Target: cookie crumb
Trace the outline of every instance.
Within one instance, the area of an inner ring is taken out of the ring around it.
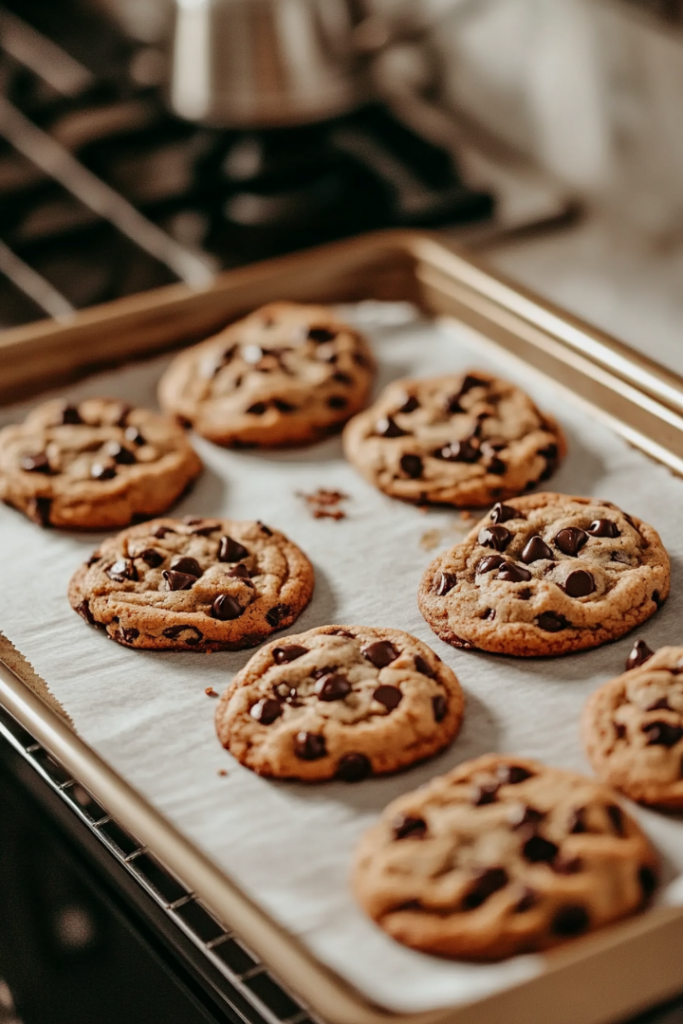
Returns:
[[[217,774],[222,777],[227,777],[228,773],[226,769],[223,768],[218,770]]]
[[[209,686],[205,688],[205,694],[210,697],[219,697],[219,695],[212,686]]]
[[[346,519],[346,511],[339,507],[341,502],[349,500],[349,496],[339,491],[318,488],[318,490],[310,494],[303,492],[296,492],[297,496],[304,500],[311,515],[316,519],[326,518],[336,520]]]
[[[420,538],[420,547],[427,551],[431,551],[440,545],[442,540],[441,533],[438,529],[433,528],[424,532]]]

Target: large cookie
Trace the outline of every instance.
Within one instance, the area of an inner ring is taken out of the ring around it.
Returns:
[[[478,370],[473,372],[421,380],[399,380],[388,385],[374,404],[351,421],[344,430],[344,447],[347,458],[372,484],[393,497],[421,503],[445,503],[457,506],[486,506],[493,501],[517,495],[552,474],[565,451],[565,441],[559,426],[548,416],[541,414],[529,397],[516,386]]]
[[[84,529],[104,529],[125,526],[135,518],[162,514],[181,496],[203,467],[181,428],[171,418],[113,399],[91,398],[74,405],[56,399],[34,409],[22,424],[9,426],[0,431],[0,499],[18,509],[40,525]]]
[[[181,353],[164,374],[158,387],[161,406],[192,424],[201,435],[219,444],[240,447],[293,445],[313,441],[338,429],[349,417],[367,404],[376,366],[368,344],[359,333],[338,319],[329,308],[282,302],[269,304],[209,339]]]
[[[629,516],[607,501],[541,492],[497,504],[464,541],[436,558],[425,571],[417,596],[421,612],[439,637],[457,647],[472,647],[491,652],[521,656],[555,655],[595,647],[625,634],[654,614],[669,593],[670,561],[658,535],[650,525]]]
[[[215,716],[219,740],[242,763],[261,775],[315,781],[336,778],[351,782],[376,774],[390,773],[432,755],[447,745],[458,732],[463,714],[463,694],[454,673],[424,643],[403,631],[362,626],[324,626],[271,643],[255,654],[223,694]]]
[[[658,859],[648,840],[609,788],[585,777],[517,757],[487,755],[466,763],[388,805],[379,822],[362,839],[356,855],[353,883],[356,896],[367,914],[395,940],[428,953],[474,960],[490,960],[548,948],[626,916],[644,906],[656,886]]]
[[[634,800],[663,808],[683,810],[683,647],[665,647],[652,654],[642,642],[637,642],[627,664],[630,670],[600,687],[587,701],[582,718],[582,735],[589,760],[599,777]]]
[[[88,623],[104,629],[111,638],[128,647],[200,651],[251,648],[276,631],[292,624],[311,599],[314,583],[313,568],[303,552],[281,533],[257,522],[188,517],[182,521],[165,518],[134,526],[105,541],[71,579],[68,595],[71,605]]]

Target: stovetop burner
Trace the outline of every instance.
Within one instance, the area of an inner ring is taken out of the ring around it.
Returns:
[[[54,315],[178,280],[202,285],[218,270],[373,229],[394,226],[429,226],[486,220],[493,214],[493,196],[464,183],[451,154],[406,126],[385,105],[375,103],[335,121],[298,128],[248,132],[220,131],[180,121],[167,112],[154,83],[157,52],[127,41],[113,26],[74,0],[46,5],[35,0],[15,0],[0,12],[0,248],[0,327],[32,320],[46,312]]]

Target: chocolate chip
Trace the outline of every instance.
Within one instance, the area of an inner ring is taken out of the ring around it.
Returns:
[[[146,440],[139,430],[133,426],[128,426],[124,432],[124,438],[128,441],[138,446],[142,446],[146,444]]]
[[[620,532],[616,525],[613,521],[604,518],[593,521],[587,528],[587,532],[593,536],[613,538],[620,536]]]
[[[128,627],[130,628],[125,628],[119,631],[119,637],[126,643],[133,643],[139,636],[139,630],[133,627]]]
[[[327,400],[327,404],[330,409],[339,410],[345,409],[348,405],[348,400],[346,397],[338,395],[332,395]]]
[[[427,832],[427,825],[424,819],[410,816],[399,815],[394,821],[392,825],[394,838],[400,840],[408,838],[415,839],[423,839]]]
[[[553,633],[569,627],[571,625],[565,617],[552,611],[548,611],[543,613],[536,618],[536,622],[539,628],[545,631]]]
[[[505,868],[496,867],[484,869],[481,871],[470,889],[463,899],[462,906],[464,910],[472,910],[478,908],[495,892],[507,885],[509,878]]]
[[[524,588],[518,591],[514,596],[522,600],[528,600],[532,597],[532,592],[530,588]]]
[[[170,568],[174,571],[198,578],[202,576],[203,572],[198,562],[195,558],[186,556],[175,556],[170,563]]]
[[[512,535],[504,526],[494,525],[482,529],[478,536],[478,543],[485,547],[490,547],[503,552],[512,538]]]
[[[558,853],[559,847],[551,841],[539,835],[533,835],[523,844],[522,851],[525,859],[532,863],[548,863],[552,861]]]
[[[457,582],[457,578],[454,574],[442,572],[440,572],[435,576],[434,586],[434,590],[437,596],[444,596],[454,587]]]
[[[626,660],[625,668],[627,671],[642,666],[655,654],[643,640],[636,640]]]
[[[132,561],[124,558],[116,561],[106,570],[107,574],[113,581],[122,582],[126,580],[138,581],[138,574]]]
[[[290,644],[285,646],[279,646],[273,649],[273,659],[278,664],[288,663],[297,659],[307,653],[308,649],[299,645]]]
[[[405,413],[410,413],[419,407],[419,402],[416,396],[409,396],[404,403],[398,410],[398,412]]]
[[[445,717],[447,713],[447,702],[445,697],[439,694],[432,698],[432,703],[434,718],[437,723],[442,721]]]
[[[246,409],[246,413],[254,415],[264,415],[267,409],[266,403],[260,401],[252,404]]]
[[[220,538],[218,552],[218,561],[225,563],[232,563],[248,557],[249,551],[242,545],[229,536],[225,535]]]
[[[664,710],[672,710],[667,698],[666,697],[662,697],[646,707],[645,711]]]
[[[286,604],[278,604],[268,611],[265,616],[266,622],[273,628],[278,627],[284,618],[291,614],[291,607]]]
[[[560,530],[554,539],[554,543],[562,553],[573,557],[576,556],[588,539],[588,534],[580,528],[570,527]]]
[[[492,454],[490,455],[485,455],[483,464],[485,469],[490,473],[494,475],[503,475],[507,469],[506,463],[498,457]]]
[[[296,411],[297,406],[282,399],[277,398],[273,400],[273,404],[276,409],[281,412],[287,414]]]
[[[499,782],[491,782],[473,786],[471,792],[471,803],[475,806],[483,806],[495,802],[499,786]]]
[[[661,745],[669,748],[675,745],[683,736],[683,727],[671,724],[665,721],[657,721],[646,724],[641,730],[647,735],[647,745]]]
[[[407,476],[414,479],[418,478],[422,475],[423,469],[423,464],[422,460],[419,456],[412,454],[404,454],[400,460],[400,467],[403,473]]]
[[[331,379],[339,383],[344,385],[349,386],[353,385],[354,381],[353,377],[346,373],[341,371],[337,371],[332,374]]]
[[[499,569],[497,578],[509,582],[521,582],[530,580],[533,576],[527,569],[511,561],[506,561]]]
[[[595,582],[591,573],[584,569],[578,569],[571,572],[566,579],[562,587],[568,596],[575,598],[586,596],[595,590]]]
[[[606,807],[606,812],[616,834],[623,837],[625,836],[624,816],[620,807],[615,804],[611,804]]]
[[[213,602],[211,613],[213,617],[223,621],[233,620],[239,617],[243,614],[244,610],[239,603],[233,596],[226,594],[222,594],[217,596]],[[193,578],[188,578],[195,582]]]
[[[537,455],[544,457],[547,461],[546,466],[539,476],[538,480],[539,482],[547,480],[552,474],[556,468],[559,455],[559,451],[556,444],[550,444],[545,447],[537,451]]]
[[[518,784],[532,777],[532,773],[522,766],[517,765],[499,764],[496,770],[497,777],[501,784],[512,785]]]
[[[478,574],[485,574],[505,564],[506,560],[500,555],[490,555],[481,559],[476,568],[475,572]]]
[[[406,436],[407,432],[402,429],[391,417],[383,417],[376,422],[375,427],[375,433],[382,437],[394,438],[402,436]]]
[[[225,574],[229,577],[239,579],[252,588],[254,588],[254,585],[251,580],[249,571],[245,565],[241,564],[237,564]]]
[[[203,634],[197,627],[187,624],[179,624],[179,625],[168,627],[163,632],[164,637],[175,640],[181,637],[184,643],[191,646],[197,645],[203,638]]]
[[[662,606],[664,602],[661,598],[659,591],[655,590],[652,594],[652,600],[656,605],[658,609]]]
[[[96,625],[96,621],[90,609],[89,602],[86,598],[76,606],[75,610],[91,625]]]
[[[46,452],[40,452],[35,454],[21,457],[20,462],[20,468],[26,472],[35,472],[47,474],[51,474],[52,470]]]
[[[513,908],[513,912],[522,913],[528,911],[538,904],[539,897],[536,891],[529,887],[524,887],[521,895],[517,902]]]
[[[166,584],[166,589],[169,591],[189,590],[197,580],[196,576],[172,570],[162,570],[162,576]]]
[[[473,444],[470,439],[464,439],[459,441],[455,441],[448,444],[437,450],[435,456],[447,461],[467,463],[473,463],[479,460],[480,454],[479,448]]]
[[[141,559],[151,568],[157,567],[163,563],[164,559],[164,555],[152,548],[147,548],[137,556]]]
[[[496,612],[494,608],[488,607],[484,612],[481,617],[484,620],[494,620],[496,616]]]
[[[342,700],[351,692],[352,688],[347,678],[343,674],[335,672],[331,672],[319,677],[315,685],[314,690],[320,700],[327,702]]]
[[[614,722],[613,725],[614,725],[615,735],[616,739],[624,739],[627,733],[626,726],[621,723]]]
[[[84,423],[77,407],[71,404],[65,403],[60,411],[56,420],[55,421],[55,425],[79,425]]]
[[[471,374],[466,374],[460,388],[460,394],[463,395],[469,391],[476,387],[489,387],[490,382],[489,381]]]
[[[263,725],[269,725],[282,715],[282,708],[279,701],[271,698],[263,698],[250,707],[250,716],[256,721]]]
[[[380,669],[388,665],[398,658],[400,653],[392,643],[388,641],[375,641],[361,649],[361,654],[377,668]]]
[[[116,468],[112,465],[108,465],[98,462],[96,462],[91,465],[90,474],[91,478],[100,481],[108,480],[114,478],[116,475]]]
[[[500,524],[512,519],[519,518],[524,518],[521,513],[511,506],[498,502],[494,505],[489,517],[493,523]]]
[[[270,528],[261,521],[257,519],[257,524],[260,528],[263,533],[267,536],[272,536],[273,532]]]
[[[133,464],[137,461],[134,453],[127,448],[116,441],[110,441],[105,446],[105,453],[118,464]]]
[[[551,930],[555,935],[563,937],[571,937],[579,935],[589,927],[590,919],[587,911],[582,905],[573,905],[569,904],[559,909],[554,916],[551,925]]]
[[[313,326],[308,329],[307,338],[319,344],[333,341],[337,336],[337,332],[325,327]]]
[[[347,782],[356,782],[361,781],[369,776],[372,772],[372,767],[370,759],[364,754],[356,752],[350,752],[343,755],[338,761],[335,774],[335,778]]]
[[[326,756],[327,753],[325,740],[324,736],[310,733],[305,731],[299,731],[294,738],[294,751],[296,756],[303,760],[316,760]]]
[[[35,497],[28,503],[27,511],[28,517],[41,526],[46,528],[51,525],[50,519],[51,507],[52,502],[50,498],[44,497]]]
[[[458,393],[447,398],[445,404],[445,410],[450,414],[455,414],[462,413],[465,411],[462,407],[459,400],[461,395]]]
[[[183,516],[183,520],[182,520],[185,525],[194,527],[203,523],[204,521],[203,517],[188,514],[188,515]]]
[[[545,814],[537,809],[525,804],[520,803],[511,807],[508,817],[509,824],[515,830],[523,827],[530,826],[535,827],[544,819]]]
[[[585,819],[585,808],[581,807],[572,810],[567,821],[567,829],[570,834],[581,834],[588,831]]]
[[[416,671],[430,678],[435,678],[436,673],[423,657],[417,654],[414,659],[414,663]]]
[[[174,534],[176,531],[169,527],[164,525],[159,525],[153,532],[153,536],[158,539],[162,539],[168,534]]]
[[[401,702],[403,695],[397,687],[385,684],[376,688],[373,694],[373,699],[380,703],[390,711],[394,710]]]
[[[533,563],[535,561],[543,559],[553,559],[553,553],[551,549],[539,535],[533,535],[525,546],[521,555],[522,560],[527,564]]]
[[[202,520],[200,525],[193,526],[190,530],[190,534],[197,536],[209,536],[217,532],[221,529],[221,523],[209,523],[204,525],[204,521]]]
[[[651,867],[644,865],[639,868],[638,874],[638,878],[643,894],[645,900],[649,900],[656,889],[657,883],[657,878],[655,873]]]

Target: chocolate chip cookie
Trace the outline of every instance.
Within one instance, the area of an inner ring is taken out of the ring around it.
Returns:
[[[103,543],[71,579],[68,594],[72,607],[90,624],[104,629],[109,637],[128,647],[191,651],[234,650],[253,647],[274,632],[292,624],[311,599],[314,583],[314,570],[303,552],[281,533],[259,522],[243,522],[187,516],[183,521],[164,518],[131,527]]]
[[[388,385],[373,406],[356,416],[344,430],[345,456],[372,484],[391,496],[419,503],[443,503],[457,506],[486,506],[493,501],[516,495],[551,476],[565,452],[565,441],[559,426],[548,416],[541,414],[529,397],[516,386],[478,370],[468,373],[422,380],[399,380]]]
[[[378,823],[363,837],[357,852],[353,880],[356,897],[369,916],[395,940],[423,952],[472,960],[490,960],[550,948],[570,938],[592,931],[644,907],[656,886],[658,859],[647,838],[608,788],[585,777],[520,758],[489,755],[468,762],[387,806]]]
[[[0,431],[0,499],[21,511],[41,526],[84,529],[104,529],[125,526],[136,518],[162,514],[181,496],[203,467],[181,428],[170,418],[114,399],[92,398],[73,404],[58,400],[48,402],[34,409],[22,424],[9,426]]]
[[[662,808],[676,810],[683,809],[683,647],[664,647],[654,654],[640,641],[635,645],[627,664],[628,671],[600,687],[587,701],[582,719],[582,733],[586,752],[595,771],[603,781],[619,789],[634,800]]]
[[[446,746],[458,732],[463,714],[463,694],[454,674],[427,645],[401,630],[359,626],[323,626],[269,644],[255,654],[223,694],[216,712],[216,728],[221,743],[242,763],[261,775],[315,782],[334,778],[353,783],[373,774],[391,773],[432,755]]]
[[[669,593],[670,561],[653,527],[624,513],[608,501],[541,492],[497,504],[464,541],[436,558],[426,570],[419,588],[418,603],[424,617],[439,637],[451,645],[519,656],[555,655],[595,647],[625,634],[655,613]]]
[[[359,333],[336,318],[330,308],[282,302],[267,305],[209,339],[179,354],[162,378],[158,389],[162,407],[190,423],[200,434],[218,444],[237,447],[282,446],[307,443],[335,432],[349,417],[367,404],[375,372],[375,362],[368,344]]]

